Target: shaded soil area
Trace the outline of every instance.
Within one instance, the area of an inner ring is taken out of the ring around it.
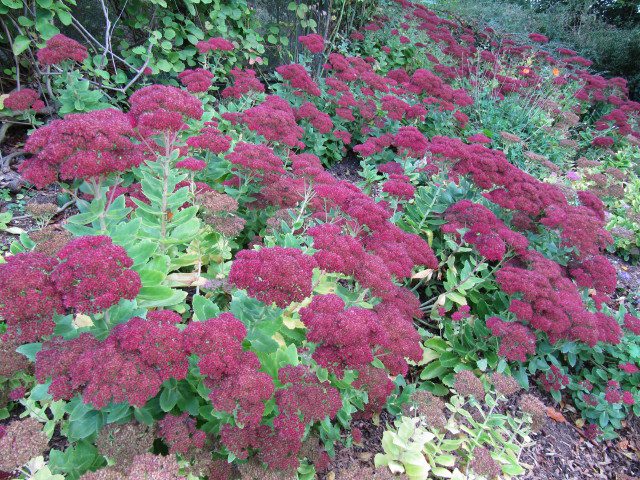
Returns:
[[[633,265],[625,261],[614,255],[607,255],[607,257],[616,268],[618,281],[617,290],[618,301],[622,301],[627,305],[631,305],[640,310],[640,265]]]

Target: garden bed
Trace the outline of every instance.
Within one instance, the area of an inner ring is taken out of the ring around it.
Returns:
[[[13,128],[4,155],[24,146],[24,156],[4,175],[17,186],[2,190],[0,288],[0,469],[24,479],[87,480],[193,480],[450,478],[454,480],[612,478],[638,475],[640,394],[639,239],[640,227],[640,104],[630,101],[624,79],[607,79],[587,70],[590,61],[536,33],[513,37],[438,15],[420,3],[399,0],[381,5],[363,28],[344,33],[340,28],[295,37],[295,62],[256,72],[263,52],[247,28],[253,10],[227,12],[223,36],[194,29],[187,16],[167,12],[142,63],[142,46],[120,45],[122,57],[92,40],[88,45],[57,32],[15,36],[13,51],[18,66],[29,57],[40,66],[21,88],[3,97],[1,113],[15,123],[35,126],[26,138]],[[291,3],[296,17],[309,30],[308,7]],[[266,42],[284,44],[278,27],[270,26]],[[54,16],[78,29],[77,21],[56,11]],[[172,57],[174,37],[187,46]],[[29,18],[15,23],[29,29]]]

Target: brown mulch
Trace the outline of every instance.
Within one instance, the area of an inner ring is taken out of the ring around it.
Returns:
[[[640,419],[634,416],[620,433],[620,439],[604,442],[592,442],[584,438],[580,428],[576,427],[572,420],[575,416],[572,412],[563,410],[562,415],[558,415],[551,399],[533,391],[550,409],[551,416],[561,418],[561,422],[550,418],[540,432],[532,434],[533,444],[524,449],[521,456],[521,463],[529,472],[519,478],[526,480],[585,480],[589,479],[622,480],[621,473],[631,478],[640,476]],[[383,412],[377,425],[369,420],[354,421],[352,426],[359,428],[363,434],[363,445],[354,445],[350,448],[336,447],[336,455],[326,473],[319,478],[340,480],[341,473],[356,465],[372,467],[375,454],[382,452],[381,439],[386,425],[392,424],[393,419],[387,412]],[[512,410],[515,400],[511,404],[507,410]]]
[[[387,427],[392,425],[394,419],[388,412],[383,411],[375,424],[373,420],[355,420],[351,423],[352,428],[358,428],[361,430],[363,439],[361,445],[353,445],[349,448],[336,445],[336,456],[333,458],[328,471],[318,477],[322,480],[329,480],[333,478],[336,480],[340,480],[341,476],[340,472],[348,470],[351,466],[358,465],[373,467],[374,463],[373,460],[376,453],[382,452],[382,448],[381,444],[382,436]]]
[[[60,193],[60,186],[53,184],[40,191],[33,189],[23,188],[22,193],[26,196],[32,195],[26,202],[30,204],[36,203],[41,204],[47,203],[58,204],[58,196]],[[13,227],[17,227],[27,232],[35,230],[39,230],[37,223],[32,217],[24,212],[14,211],[14,217],[8,226]],[[0,230],[0,249],[8,247],[11,243],[19,238],[19,235],[6,232]],[[58,223],[72,215],[78,212],[74,206],[58,214],[52,218],[50,224]],[[10,203],[14,203],[14,201],[4,202],[0,199],[0,212],[7,211]],[[14,195],[11,200],[16,200]]]

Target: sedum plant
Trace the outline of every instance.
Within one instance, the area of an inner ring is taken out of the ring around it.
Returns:
[[[405,473],[410,479],[444,478],[459,479],[509,478],[523,474],[527,471],[519,463],[521,451],[532,442],[530,436],[532,420],[539,423],[546,417],[546,412],[532,400],[533,409],[527,403],[516,416],[505,412],[505,404],[519,389],[515,379],[494,373],[491,378],[495,385],[486,395],[483,383],[470,370],[461,370],[455,377],[456,392],[446,401],[424,390],[415,391],[404,410],[404,414],[394,422],[394,428],[384,431],[382,445],[384,452],[375,456],[375,467],[389,467],[393,473]]]

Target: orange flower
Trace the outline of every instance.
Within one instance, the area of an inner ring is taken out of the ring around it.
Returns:
[[[561,71],[557,68],[553,68],[552,72],[555,77],[559,76],[560,72]]]
[[[526,75],[530,73],[530,69],[528,68],[523,68],[521,71],[522,74]]]

